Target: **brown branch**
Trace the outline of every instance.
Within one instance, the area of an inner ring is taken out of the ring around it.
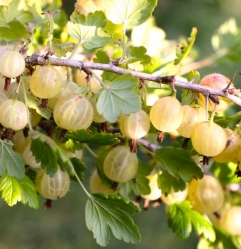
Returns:
[[[127,74],[131,74],[136,77],[142,80],[152,81],[154,82],[173,85],[173,86],[189,90],[196,92],[201,93],[205,96],[209,97],[213,95],[225,97],[235,103],[241,106],[241,98],[238,97],[222,90],[218,89],[205,88],[197,84],[193,84],[192,82],[187,82],[176,80],[174,76],[159,76],[152,74],[143,73],[126,69],[113,65],[113,63],[105,64],[90,62],[83,62],[75,60],[71,60],[58,58],[49,58],[49,64],[56,66],[62,66],[75,68],[84,69],[82,70],[91,69],[111,72],[122,75]],[[47,63],[46,59],[42,56],[34,54],[32,56],[26,57],[26,66],[29,67],[37,65],[46,65]]]

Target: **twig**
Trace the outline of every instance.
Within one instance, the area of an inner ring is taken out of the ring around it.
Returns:
[[[159,83],[173,85],[173,86],[189,90],[196,92],[201,93],[205,96],[209,97],[213,95],[216,96],[220,96],[225,97],[235,103],[241,106],[241,99],[237,96],[233,95],[228,92],[225,92],[221,89],[213,89],[204,87],[197,84],[193,84],[192,82],[187,82],[176,80],[173,75],[169,76],[159,76],[152,74],[143,73],[122,68],[116,66],[111,63],[107,64],[96,63],[92,62],[83,62],[75,60],[71,60],[58,58],[49,58],[50,65],[59,66],[78,68],[83,70],[87,69],[91,69],[111,72],[122,75],[127,74],[132,74],[133,76],[143,80],[151,81]],[[29,67],[37,65],[45,65],[48,63],[43,56],[38,56],[37,57],[35,53],[33,56],[26,57],[26,66]]]

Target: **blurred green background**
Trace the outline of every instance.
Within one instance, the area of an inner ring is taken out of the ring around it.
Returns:
[[[47,211],[43,210],[43,204],[45,200],[41,198],[41,206],[38,211],[32,210],[20,204],[10,208],[2,201],[0,201],[1,224],[0,229],[0,249],[10,249],[14,248],[23,249],[51,249],[102,248],[96,244],[91,232],[86,229],[84,214],[85,204],[87,199],[80,186],[76,183],[72,183],[71,190],[66,197],[57,201],[53,202],[53,208]],[[202,59],[213,51],[212,50],[210,38],[214,31],[225,21],[231,17],[235,17],[239,25],[241,20],[240,13],[240,0],[205,0],[201,1],[191,0],[168,0],[160,1],[154,13],[158,25],[165,30],[168,39],[177,39],[182,36],[189,36],[191,30],[194,26],[198,28],[198,34],[195,46],[199,53],[198,59]],[[159,207],[155,208],[150,207],[148,211],[143,211],[133,217],[140,229],[142,237],[142,242],[136,245],[128,244],[117,240],[112,237],[110,243],[106,248],[124,249],[154,249],[158,248],[163,249],[192,249],[196,248],[198,237],[194,234],[186,241],[179,240],[167,226],[167,218],[164,204]],[[219,72],[231,77],[236,70],[240,70],[240,65],[232,63],[232,64],[200,69],[201,75],[213,72]],[[85,157],[85,162],[88,167],[87,174],[85,178],[85,184],[87,188],[90,175],[94,168],[93,162],[89,161],[88,153]],[[74,1],[64,0],[63,5],[69,16],[74,9]]]

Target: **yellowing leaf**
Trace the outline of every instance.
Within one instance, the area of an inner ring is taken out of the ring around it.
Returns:
[[[104,13],[101,11],[97,11],[93,13],[89,13],[86,18],[85,16],[80,14],[75,11],[71,16],[71,20],[68,24],[67,27],[69,35],[78,41],[79,45],[83,45],[86,49],[90,50],[96,48],[103,47],[111,39],[111,35],[102,28],[104,28],[106,23],[106,19]]]
[[[75,4],[75,10],[84,15],[86,15],[90,13],[90,12],[94,12],[98,10],[102,10],[103,8],[103,4],[107,1],[103,0],[77,0],[77,2]]]
[[[9,175],[5,174],[0,177],[0,191],[2,191],[2,197],[6,203],[10,206],[12,206],[21,201],[24,205],[27,204],[31,207],[35,209],[38,209],[39,205],[39,200],[37,195],[37,191],[34,183],[30,180],[28,176],[25,175],[22,179],[18,180],[18,179],[14,177],[10,177]]]
[[[105,11],[107,18],[116,24],[124,24],[126,28],[131,28],[136,26],[142,23],[150,17],[157,3],[157,0],[137,0],[139,1],[133,0],[109,0],[105,1]]]

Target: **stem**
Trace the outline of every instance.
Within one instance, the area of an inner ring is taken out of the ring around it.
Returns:
[[[98,157],[90,147],[86,144],[84,144],[84,145],[89,152],[96,158],[98,158]]]
[[[124,22],[123,33],[123,38],[122,45],[123,53],[122,58],[124,58],[126,53],[126,45],[125,41],[126,29],[126,22]]]
[[[75,168],[72,168],[75,176],[78,182],[86,194],[88,198],[91,198],[91,194],[88,193],[90,192],[88,192],[79,178],[75,170],[73,169]]]
[[[77,51],[79,47],[82,43],[81,41],[80,41],[73,50],[67,59],[69,60],[74,56]]]
[[[22,79],[20,82],[21,82],[23,89],[24,95],[25,105],[27,110],[28,124],[30,132],[32,130],[33,130],[30,118],[30,114],[29,109],[27,104],[28,102],[26,90],[24,83],[23,81],[22,83]],[[22,78],[21,76],[20,80],[21,78]]]

